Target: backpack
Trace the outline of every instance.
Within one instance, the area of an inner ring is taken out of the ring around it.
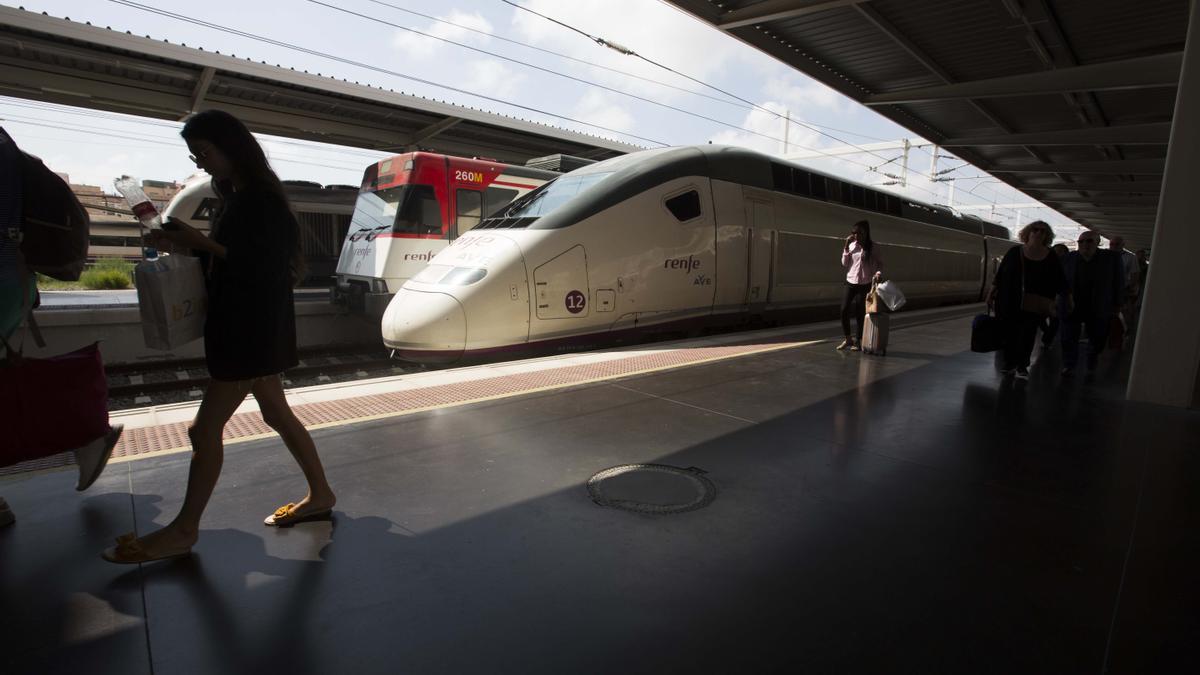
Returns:
[[[74,281],[79,279],[85,265],[88,251],[90,220],[88,214],[67,183],[45,166],[41,160],[24,152],[19,152],[18,162],[20,166],[22,210],[21,220],[20,249],[27,268],[59,280]]]

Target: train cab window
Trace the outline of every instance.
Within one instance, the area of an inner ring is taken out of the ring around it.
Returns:
[[[665,202],[666,208],[681,222],[686,222],[695,219],[701,215],[701,206],[699,194],[696,190],[689,190],[688,192],[668,198]]]
[[[406,185],[403,198],[397,210],[392,232],[400,234],[435,235],[442,233],[442,224],[441,209],[431,185]]]
[[[468,231],[478,225],[481,219],[483,207],[483,195],[478,191],[466,189],[458,189],[456,195],[456,227],[459,235]]]
[[[219,201],[215,198],[205,198],[200,203],[192,216],[192,220],[201,220],[210,221]]]
[[[488,187],[484,194],[484,205],[483,209],[484,217],[490,217],[513,201],[519,194],[518,190],[496,187]]]

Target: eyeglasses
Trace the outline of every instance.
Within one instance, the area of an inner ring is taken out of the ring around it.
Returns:
[[[189,154],[188,157],[193,163],[197,163],[198,161],[206,159],[210,152],[208,149],[203,151],[199,151],[195,154]]]

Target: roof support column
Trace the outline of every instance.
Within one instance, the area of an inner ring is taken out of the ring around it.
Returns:
[[[1176,99],[1161,195],[1154,231],[1151,258],[1127,394],[1130,400],[1182,407],[1200,407],[1200,312],[1196,311],[1195,251],[1200,250],[1200,226],[1196,223],[1195,187],[1200,181],[1200,71],[1200,2],[1192,0],[1183,64]]]

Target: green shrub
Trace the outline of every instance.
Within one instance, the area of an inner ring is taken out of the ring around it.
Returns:
[[[120,269],[104,268],[98,266],[84,271],[81,276],[80,281],[84,288],[92,290],[109,289],[125,289],[131,287],[131,281],[129,273]]]
[[[90,267],[90,269],[99,270],[116,270],[120,271],[128,276],[134,268],[134,263],[120,258],[115,258],[109,257],[107,258],[97,258],[95,262]]]

